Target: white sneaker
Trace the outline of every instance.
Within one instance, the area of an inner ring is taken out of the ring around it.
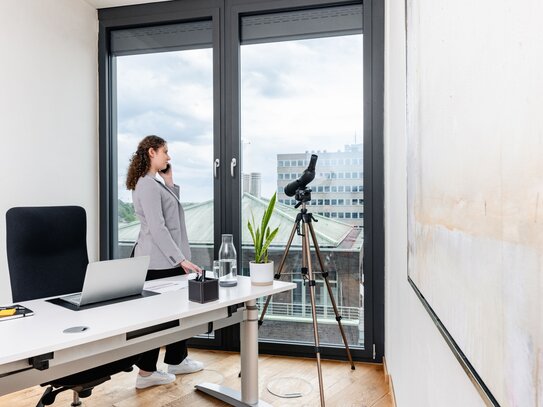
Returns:
[[[186,357],[180,364],[176,365],[168,365],[168,373],[175,375],[180,374],[184,374],[193,373],[202,370],[204,367],[203,363],[195,360],[193,360],[188,357]]]
[[[169,384],[175,381],[175,375],[171,374],[161,371],[155,371],[150,375],[145,377],[138,374],[136,382],[136,388],[141,389],[157,385]]]

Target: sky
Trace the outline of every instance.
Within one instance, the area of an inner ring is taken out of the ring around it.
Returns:
[[[278,153],[302,153],[308,150],[342,151],[347,144],[360,143],[363,135],[362,35],[347,36],[247,45],[241,45],[241,122],[242,164],[244,173],[257,172],[262,174],[262,197],[269,197],[276,191],[276,162]],[[124,185],[129,158],[144,135],[155,134],[167,139],[176,183],[181,186],[181,199],[185,202],[198,202],[212,199],[213,124],[212,49],[200,49],[117,57],[117,83],[119,190],[119,198],[130,203],[131,197]]]

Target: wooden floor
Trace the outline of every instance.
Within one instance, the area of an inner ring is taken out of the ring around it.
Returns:
[[[205,367],[203,371],[188,375],[179,375],[174,383],[141,390],[135,390],[136,368],[133,372],[117,374],[109,381],[97,387],[90,398],[82,399],[83,406],[92,407],[130,407],[223,406],[227,405],[193,389],[194,385],[201,382],[219,383],[240,390],[239,367],[239,354],[235,353],[190,349],[190,356],[205,363]],[[316,360],[260,355],[259,360],[260,398],[276,407],[283,406],[320,406]],[[376,364],[356,363],[356,370],[352,371],[348,363],[333,361],[322,361],[322,365],[326,406],[357,407],[392,407],[392,400],[383,370],[383,366]],[[13,407],[26,407],[35,406],[43,390],[39,385],[28,389],[0,397],[0,406]],[[268,388],[273,391],[287,392],[292,391],[308,393],[304,396],[295,398],[281,398],[271,393]],[[54,406],[69,406],[71,401],[71,392],[63,392],[58,396]],[[163,360],[162,352],[159,361]],[[160,370],[165,365],[159,365]]]

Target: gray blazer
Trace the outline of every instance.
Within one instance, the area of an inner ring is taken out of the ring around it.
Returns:
[[[185,259],[190,261],[191,255],[186,228],[184,211],[179,200],[179,186],[176,185],[171,189],[149,174],[139,179],[132,194],[135,211],[141,223],[140,230],[135,251],[135,256],[150,255],[149,269],[168,269],[176,266]]]

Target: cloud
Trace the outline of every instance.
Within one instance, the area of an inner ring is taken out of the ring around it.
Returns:
[[[248,45],[241,46],[241,130],[244,172],[261,172],[263,196],[270,196],[276,189],[276,160],[279,153],[302,153],[309,150],[343,151],[344,145],[354,143],[356,134],[358,143],[362,141],[363,121],[362,35]],[[176,179],[181,186],[186,200],[196,201],[212,199],[213,123],[212,50],[206,49],[122,57],[117,59],[118,85],[118,125],[119,177],[128,164],[128,160],[140,139],[147,134],[156,134],[168,140]]]
[[[198,144],[202,144],[202,137],[212,133],[213,107],[212,50],[203,49],[121,57],[117,58],[117,71],[118,127],[120,132],[140,133],[142,137],[148,134],[156,134],[169,140],[188,140]]]
[[[270,196],[276,189],[276,167],[277,153],[302,153],[308,150],[325,150],[332,151],[343,150],[344,145],[354,143],[357,134],[357,142],[361,142],[363,131],[363,86],[362,63],[362,36],[346,36],[329,38],[242,46],[242,101],[241,124],[244,153],[244,172],[262,172],[263,195]],[[269,92],[268,87],[275,87],[275,93]]]

